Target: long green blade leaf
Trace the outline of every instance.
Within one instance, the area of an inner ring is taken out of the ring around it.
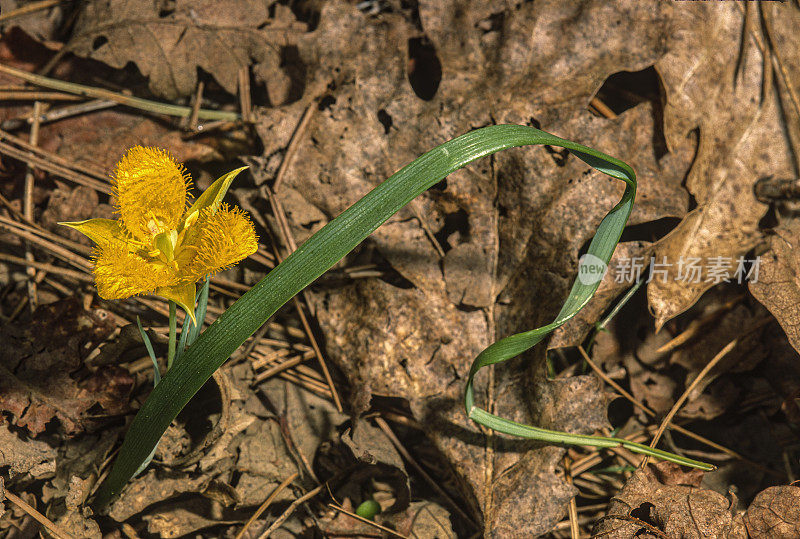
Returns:
[[[112,470],[99,489],[93,506],[102,507],[115,497],[152,450],[171,422],[191,398],[236,349],[284,304],[347,254],[384,222],[417,196],[456,170],[478,159],[508,148],[529,145],[549,145],[563,147],[596,169],[625,182],[627,186],[623,199],[610,213],[591,245],[590,250],[605,261],[609,259],[632,207],[635,190],[635,174],[627,164],[600,152],[531,127],[512,125],[502,125],[482,128],[456,138],[426,153],[393,175],[316,233],[229,308],[187,349],[182,358],[164,377],[141,408],[131,425]],[[556,322],[562,323],[584,305],[596,287],[576,284]],[[493,345],[504,354],[518,354],[543,338],[543,334],[511,337]],[[487,365],[500,356],[482,356]],[[472,376],[482,364],[473,368]]]

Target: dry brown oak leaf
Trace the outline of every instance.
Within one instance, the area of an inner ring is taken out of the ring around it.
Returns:
[[[672,232],[656,245],[654,256],[657,262],[666,264],[667,274],[652,280],[648,287],[648,300],[658,328],[694,304],[705,291],[719,281],[709,270],[717,260],[732,278],[740,259],[762,238],[757,225],[768,207],[755,199],[753,187],[759,177],[796,175],[788,124],[798,122],[794,114],[784,114],[792,101],[783,99],[773,86],[772,56],[765,56],[759,49],[754,32],[762,44],[766,41],[756,21],[747,18],[735,2],[685,2],[676,7],[672,30],[666,43],[668,53],[655,64],[665,89],[664,134],[669,150],[677,153],[695,147],[696,155],[686,179],[686,186],[698,204]],[[781,54],[787,65],[794,66],[793,81],[799,80],[800,36],[796,30],[800,24],[800,11],[788,4],[766,8],[774,29],[769,41]],[[690,276],[688,268],[693,262],[703,270],[699,277]]]
[[[274,16],[270,15],[270,2],[265,0],[228,0],[222,5],[218,0],[160,0],[145,2],[138,0],[93,0],[82,4],[68,48],[77,55],[101,61],[113,67],[122,68],[132,61],[149,80],[150,91],[169,100],[192,94],[196,88],[198,68],[208,73],[229,93],[236,94],[239,69],[252,65],[258,80],[266,82],[272,91],[272,103],[280,103],[293,93],[292,74],[283,72],[279,67],[291,52],[286,46],[289,38],[306,31],[306,25],[295,20],[289,9],[281,5],[273,6]]]
[[[796,246],[800,231],[800,222],[793,219],[783,223],[774,229],[774,233],[768,240],[769,250],[761,255],[758,279],[749,283],[749,288],[755,298],[765,306],[779,322],[793,348],[800,353],[800,318],[797,307],[800,299],[800,251]]]
[[[0,349],[0,410],[12,424],[24,428],[33,436],[41,434],[53,419],[57,419],[66,434],[75,434],[83,431],[93,424],[87,413],[96,403],[109,415],[125,412],[134,380],[126,370],[114,366],[102,368],[78,381],[69,376],[81,368],[87,344],[103,342],[115,328],[102,310],[85,311],[78,299],[69,298],[38,307],[30,323],[23,326],[10,324],[0,327],[0,342],[5,343]]]
[[[678,465],[664,462],[637,470],[617,495],[612,498],[607,514],[596,523],[592,533],[609,539],[627,539],[634,537],[653,539],[692,539],[696,538],[731,539],[748,538],[742,514],[737,513],[735,503],[718,493],[710,490],[699,488],[702,473],[684,473]]]
[[[758,494],[748,508],[744,518],[749,534],[753,539],[782,538],[790,539],[800,536],[800,486],[790,485],[769,487]]]
[[[317,27],[296,45],[310,82],[302,99],[291,106],[259,110],[257,129],[264,145],[264,161],[283,152],[305,108],[316,107],[277,197],[291,202],[293,231],[299,243],[315,228],[342,211],[399,168],[436,145],[479,126],[506,123],[535,125],[624,159],[637,170],[640,186],[632,224],[685,215],[689,201],[681,182],[694,154],[691,148],[658,156],[653,144],[659,124],[652,103],[641,103],[612,120],[595,117],[586,107],[604,80],[615,72],[643,70],[663,57],[675,7],[663,3],[531,2],[510,7],[506,2],[419,2],[419,9],[369,15],[359,12],[352,3],[332,1],[322,6]],[[367,278],[341,288],[313,293],[312,301],[331,356],[354,384],[356,410],[367,408],[371,394],[404,398],[460,477],[463,495],[489,537],[530,536],[546,533],[563,515],[574,490],[555,473],[564,450],[531,442],[484,435],[466,418],[460,402],[470,361],[486,346],[502,336],[549,323],[560,307],[576,274],[578,253],[607,211],[617,203],[623,187],[558,149],[530,148],[505,151],[453,174],[378,229],[369,242],[378,263],[389,263],[397,275],[388,281]],[[541,379],[541,348],[528,358],[496,367],[492,388],[482,373],[476,393],[482,405],[491,394],[493,412],[517,421],[577,432],[591,432],[606,424],[604,395],[591,376],[548,383]],[[301,200],[313,209],[313,219],[303,216]],[[255,169],[256,180],[264,180],[269,171]]]

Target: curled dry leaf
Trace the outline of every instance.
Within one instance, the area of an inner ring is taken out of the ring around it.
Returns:
[[[66,533],[70,537],[79,537],[82,539],[101,539],[103,535],[97,522],[91,518],[84,516],[79,510],[73,509],[56,518],[53,519],[54,524],[62,531]]]
[[[225,3],[224,10],[215,0],[193,0],[177,3],[166,0],[143,2],[136,0],[96,1],[86,2],[81,9],[69,47],[76,54],[101,61],[119,69],[132,61],[149,80],[151,92],[168,99],[189,95],[195,90],[198,68],[211,74],[222,87],[232,94],[236,93],[238,69],[254,65],[267,64],[269,73],[280,72],[279,66],[287,53],[284,48],[288,36],[305,32],[303,23],[276,21],[270,18],[268,2],[261,0],[232,0]]]
[[[153,504],[167,500],[182,494],[202,492],[210,482],[210,478],[206,476],[194,477],[189,477],[185,474],[176,471],[158,470],[151,468],[127,485],[120,496],[110,508],[108,515],[118,522],[123,522],[140,513]]]
[[[800,236],[800,222],[793,220],[781,225],[774,230],[774,234],[769,239],[769,250],[761,256],[758,281],[749,283],[749,288],[754,297],[764,305],[777,319],[793,347],[800,353],[800,315],[797,309],[798,301],[800,301],[800,248],[795,244]]]
[[[398,530],[405,535],[411,537],[424,537],[442,539],[452,539],[458,536],[453,530],[451,520],[451,514],[444,508],[437,504],[429,502],[412,502],[406,511],[394,518]]]
[[[126,409],[133,381],[127,371],[118,367],[104,367],[79,382],[69,375],[81,368],[87,345],[101,343],[113,330],[113,325],[99,313],[84,310],[78,299],[70,298],[39,307],[34,314],[32,322],[24,327],[10,324],[0,328],[0,340],[8,344],[0,349],[0,410],[7,412],[13,424],[25,428],[33,437],[43,432],[51,420],[57,419],[66,434],[77,434],[92,425],[85,413],[95,404],[99,404],[110,414],[118,414]]]
[[[16,17],[3,21],[0,25],[0,30],[6,35],[12,27],[18,27],[32,37],[40,41],[47,41],[56,40],[60,37],[61,27],[70,7],[56,3],[55,5],[45,5],[45,9],[34,10],[27,13],[23,12]],[[23,0],[4,0],[0,5],[3,13],[13,12],[26,4]]]
[[[659,463],[636,471],[623,488],[611,501],[607,514],[596,523],[593,534],[613,539],[627,539],[631,537],[656,538],[709,538],[722,539],[747,538],[743,516],[736,512],[735,503],[715,491],[699,488],[697,474],[686,476],[678,466],[670,463]]]
[[[7,423],[2,423],[0,427],[0,468],[7,469],[10,478],[14,479],[17,475],[29,473],[36,480],[55,475],[57,450],[46,442],[34,439],[23,440],[17,433],[11,431]]]
[[[217,518],[209,518],[203,515],[209,512],[208,505],[197,499],[190,499],[166,504],[150,514],[144,515],[143,520],[147,522],[147,531],[163,539],[182,537],[204,529],[223,525],[228,527],[239,522],[224,521]]]
[[[749,507],[744,518],[747,530],[753,539],[780,538],[800,537],[800,487],[793,485],[769,487],[758,494]]]
[[[190,402],[170,428],[171,438],[162,439],[153,465],[130,482],[118,500],[111,506],[110,516],[121,523],[140,513],[149,523],[149,528],[164,534],[171,523],[179,536],[214,524],[214,520],[206,518],[208,499],[227,507],[257,507],[285,479],[298,470],[289,450],[278,419],[265,408],[250,385],[252,371],[249,364],[242,363],[219,371]],[[292,490],[286,488],[275,500],[276,505],[293,500]],[[170,443],[178,450],[165,462],[157,457],[170,451],[160,446]],[[169,501],[168,509],[149,512],[148,507],[162,501]],[[296,413],[303,414],[304,407],[296,405]],[[236,470],[232,479],[230,470]]]
[[[57,503],[60,498],[64,500],[64,509],[69,511],[74,510],[83,503],[89,491],[83,489],[91,489],[95,484],[98,462],[103,462],[112,452],[120,434],[123,432],[121,427],[108,427],[97,433],[86,433],[64,441],[58,449],[58,465],[55,471],[55,475],[43,489],[42,502]]]
[[[686,186],[699,205],[666,237],[655,246],[655,261],[670,263],[666,277],[653,280],[648,287],[649,302],[659,329],[668,320],[689,308],[716,280],[708,270],[716,256],[732,265],[728,274],[733,275],[739,258],[752,249],[761,238],[757,225],[768,208],[754,197],[753,187],[758,178],[769,175],[788,176],[793,170],[792,152],[781,110],[792,105],[780,101],[779,94],[771,90],[772,65],[759,49],[751,31],[764,43],[765,39],[757,25],[745,27],[745,17],[736,3],[685,2],[676,7],[673,30],[667,43],[668,52],[655,66],[662,80],[666,96],[664,115],[664,134],[670,151],[696,146],[696,155],[686,179]],[[788,9],[773,10],[775,28],[784,29],[765,41],[779,49],[784,57],[796,63],[800,46],[798,32],[786,30],[800,24],[800,14],[794,7],[784,6]],[[695,258],[703,270],[697,282],[680,276],[681,260],[685,265]]]

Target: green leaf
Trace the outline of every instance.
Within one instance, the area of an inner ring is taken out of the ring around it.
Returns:
[[[200,334],[206,316],[210,282],[210,276],[207,275],[201,288],[198,296],[196,314],[196,322],[190,329],[190,334],[187,343],[190,347]]]
[[[137,315],[137,326],[143,341],[154,366],[154,387],[157,386],[161,379],[161,376],[157,359],[151,342],[148,335],[143,328],[139,317]],[[157,443],[151,452],[134,473],[133,477],[138,476],[150,463],[154,457],[157,447]]]
[[[635,191],[635,174],[627,164],[600,152],[531,127],[512,125],[501,125],[482,128],[456,138],[426,153],[393,175],[316,233],[229,308],[187,349],[182,358],[164,377],[135,417],[110,473],[99,489],[93,505],[99,509],[117,495],[158,441],[171,422],[191,398],[238,347],[273,315],[279,308],[331,267],[366,238],[379,226],[413,199],[454,171],[478,159],[508,148],[538,144],[564,147],[595,168],[626,183],[626,189],[621,202],[608,214],[591,244],[589,251],[605,261],[609,260],[631,210]],[[577,281],[556,322],[533,332],[507,338],[494,345],[490,354],[482,353],[470,373],[470,382],[481,366],[512,357],[529,348],[576,313],[587,301],[598,285],[585,286]],[[468,410],[475,410],[471,388],[467,396]]]
[[[154,371],[154,386],[157,386],[161,379],[161,376],[157,359],[150,339],[142,326],[139,316],[137,316],[137,324],[140,335],[145,345],[147,351],[153,363]]]

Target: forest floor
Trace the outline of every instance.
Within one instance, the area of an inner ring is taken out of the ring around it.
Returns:
[[[800,537],[800,313],[800,7],[797,2],[582,2],[418,0],[156,0],[14,1],[0,1],[0,499],[0,535],[10,538],[261,537],[602,537],[607,538]],[[598,292],[582,312],[538,347],[477,377],[476,398],[485,409],[522,423],[582,434],[612,434],[717,466],[708,473],[650,459],[621,448],[560,447],[500,435],[469,421],[463,410],[463,393],[471,362],[482,349],[502,337],[551,323],[577,275],[579,261],[602,218],[618,201],[623,187],[565,151],[549,146],[506,150],[459,170],[409,204],[257,331],[205,385],[167,430],[150,465],[102,512],[89,507],[136,413],[153,389],[154,369],[136,325],[139,318],[160,356],[167,354],[168,303],[153,295],[108,302],[97,295],[92,270],[92,242],[57,222],[117,217],[109,175],[128,148],[137,145],[164,148],[185,164],[198,190],[231,169],[246,165],[225,199],[249,212],[260,240],[257,254],[212,278],[207,325],[309,237],[403,165],[457,135],[493,124],[526,124],[602,151],[633,166],[639,185],[634,210]],[[354,514],[366,502],[381,506],[371,519]]]

